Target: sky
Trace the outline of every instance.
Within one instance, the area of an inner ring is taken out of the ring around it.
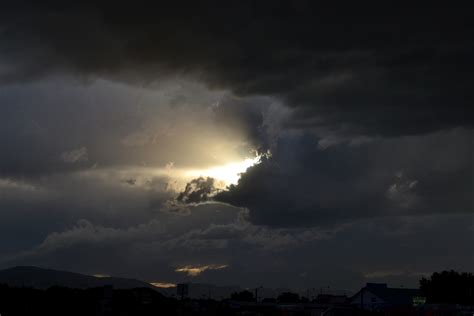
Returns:
[[[367,282],[387,282],[393,286],[417,287],[419,278],[444,269],[468,271],[474,266],[474,189],[473,126],[474,20],[468,7],[412,4],[403,7],[397,2],[369,3],[266,0],[204,1],[36,1],[3,1],[0,10],[0,269],[25,264],[90,274],[129,277],[156,283],[196,282],[251,287],[326,288],[356,290]]]

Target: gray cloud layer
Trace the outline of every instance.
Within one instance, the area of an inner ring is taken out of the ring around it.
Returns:
[[[34,2],[24,1],[17,5],[6,6],[2,11],[2,36],[6,44],[0,53],[3,61],[2,79],[4,83],[31,79],[58,72],[73,72],[89,77],[99,76],[145,84],[167,76],[186,75],[205,82],[212,87],[227,88],[241,95],[273,95],[281,98],[296,111],[288,124],[293,127],[328,128],[339,132],[375,135],[399,135],[425,133],[461,125],[470,126],[474,120],[472,108],[473,98],[470,80],[474,65],[470,57],[473,52],[471,10],[458,7],[412,5],[405,7],[396,3],[373,5],[356,3],[318,4],[311,1],[237,1],[225,2],[209,0],[195,3],[168,1],[158,3],[118,1],[80,1],[64,4],[58,1]]]

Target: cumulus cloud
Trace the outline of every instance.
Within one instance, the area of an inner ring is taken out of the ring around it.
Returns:
[[[177,202],[190,203],[197,203],[207,201],[217,191],[214,185],[214,179],[209,177],[203,178],[205,177],[200,177],[190,181],[190,182],[186,184],[184,191],[179,194],[177,198]]]
[[[460,130],[437,133],[424,136],[415,136],[394,140],[379,140],[354,146],[343,144],[323,149],[318,146],[318,140],[311,136],[287,136],[282,138],[271,158],[263,159],[261,164],[251,167],[241,178],[238,184],[216,195],[215,200],[250,209],[250,219],[255,223],[273,226],[324,226],[377,216],[437,213],[473,213],[473,201],[468,192],[472,189],[472,163],[469,159],[471,130]],[[447,190],[446,185],[448,177],[455,189]],[[452,174],[458,175],[451,179]]]
[[[151,253],[159,253],[168,252],[173,253],[181,251],[192,252],[198,250],[204,254],[191,260],[205,260],[205,252],[217,249],[228,249],[234,247],[236,242],[247,245],[252,248],[274,251],[303,242],[307,242],[330,237],[330,231],[310,230],[303,232],[288,230],[273,230],[254,225],[248,221],[248,210],[235,207],[220,203],[207,203],[203,204],[188,205],[189,214],[162,212],[158,213],[149,221],[136,225],[123,227],[94,224],[89,220],[81,219],[73,225],[57,232],[52,232],[35,248],[22,254],[21,256],[43,257],[72,248],[79,248],[85,245],[89,247],[120,247],[125,244],[132,245],[149,245],[154,249]],[[204,264],[197,262],[175,265],[179,267],[190,266],[199,266]],[[183,260],[190,260],[184,255]]]

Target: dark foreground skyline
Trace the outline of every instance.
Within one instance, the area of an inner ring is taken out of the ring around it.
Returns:
[[[34,265],[95,275],[111,275],[167,284],[184,282],[296,288],[307,288],[314,284],[353,291],[369,281],[413,287],[422,276],[444,270],[470,271],[474,265],[472,247],[474,243],[473,82],[474,29],[472,10],[458,6],[404,6],[392,1],[376,4],[347,2],[319,3],[312,1],[133,1],[23,1],[0,3],[0,265],[0,269],[18,265]]]
[[[265,288],[245,289],[236,288],[226,293],[216,293],[220,288],[202,284],[180,284],[174,293],[164,291],[141,281],[108,277],[96,277],[35,267],[16,267],[0,271],[0,312],[9,315],[27,315],[33,313],[56,315],[81,315],[85,314],[102,315],[150,315],[163,314],[170,315],[219,316],[245,315],[274,316],[280,315],[303,316],[383,316],[426,316],[436,315],[445,316],[470,316],[474,310],[474,275],[470,273],[461,273],[454,271],[444,271],[419,280],[419,288],[390,287],[383,283],[368,283],[353,294],[310,293],[308,290],[302,293],[282,289],[278,292],[270,292]]]

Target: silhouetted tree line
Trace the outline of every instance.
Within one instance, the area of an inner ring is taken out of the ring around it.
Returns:
[[[5,285],[0,285],[0,315],[5,316],[28,315],[73,316],[80,315],[111,315],[126,316],[130,315],[205,316],[232,316],[241,314],[242,310],[234,310],[229,302],[210,300],[197,300],[168,298],[151,288],[121,289],[114,289],[110,286],[88,289],[74,289],[62,287],[54,287],[44,290],[29,288],[16,288]],[[421,295],[427,297],[427,303],[444,303],[466,305],[474,305],[474,275],[470,273],[460,273],[453,271],[444,271],[439,273],[434,273],[428,278],[421,278],[420,283]],[[263,303],[293,304],[309,302],[306,298],[302,297],[295,293],[287,292],[281,294],[275,299],[262,299]],[[264,306],[265,304],[247,305],[247,315],[278,315],[277,307]],[[239,302],[255,302],[255,297],[251,291],[242,291],[232,294],[231,300]],[[364,311],[364,315],[373,315]],[[362,311],[357,312],[362,315]]]
[[[423,277],[420,281],[420,291],[422,296],[426,297],[426,303],[443,303],[465,305],[474,305],[474,275],[471,273],[462,273],[451,270],[451,271],[434,272],[429,278]],[[278,303],[282,304],[301,303],[309,302],[307,298],[303,297],[300,298],[298,294],[290,292],[286,292],[279,295],[276,299],[272,298],[264,298],[261,302],[268,303]],[[254,302],[255,298],[252,292],[246,290],[239,292],[233,293],[231,297],[232,300],[244,302]]]
[[[427,298],[427,303],[445,303],[465,305],[474,305],[474,275],[471,273],[460,273],[452,270],[450,271],[446,271],[433,273],[430,278],[422,278],[420,281],[420,288],[421,294]]]
[[[255,298],[251,291],[245,290],[244,291],[236,292],[231,294],[231,300],[242,302],[251,302],[255,301]]]
[[[266,298],[262,299],[262,302],[267,303],[293,304],[294,303],[307,302],[307,299],[300,299],[299,295],[295,293],[289,292],[285,292],[278,295],[277,299],[271,298]],[[247,290],[243,290],[245,291],[236,292],[231,295],[231,300],[241,302],[253,302],[256,300],[253,293]]]
[[[186,300],[182,301],[172,298],[168,298],[150,288],[122,289],[113,289],[109,287],[103,287],[88,289],[75,289],[60,287],[54,287],[44,290],[28,288],[15,288],[0,284],[0,315],[5,316],[45,315],[54,316],[114,315],[123,316],[151,315],[182,316],[191,315],[195,316],[214,315],[232,315],[228,307],[220,302],[209,300],[196,301]]]

